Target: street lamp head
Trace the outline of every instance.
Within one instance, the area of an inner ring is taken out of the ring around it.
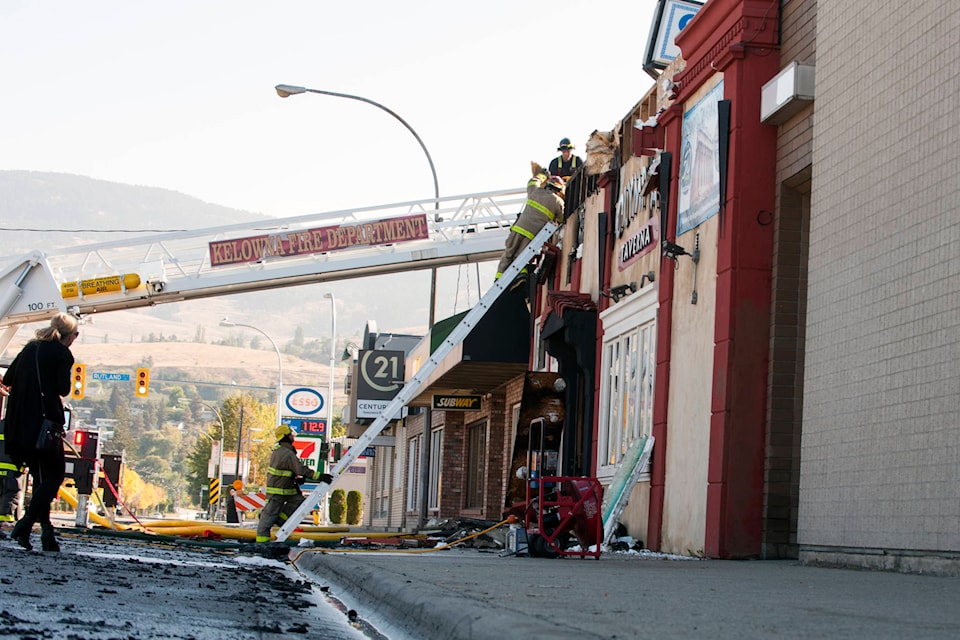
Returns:
[[[333,300],[334,298],[334,294],[331,292],[325,292],[322,297],[326,299],[330,299]]]
[[[283,99],[292,95],[301,94],[306,92],[306,88],[301,86],[288,85],[284,84],[280,84],[275,86],[275,89],[278,95]]]
[[[238,326],[234,322],[230,321],[225,317],[219,323],[221,327],[234,327]]]

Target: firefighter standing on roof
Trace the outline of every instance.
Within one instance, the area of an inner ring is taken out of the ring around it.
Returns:
[[[258,543],[269,542],[271,538],[271,528],[275,525],[287,520],[303,502],[304,498],[299,487],[303,479],[314,480],[330,484],[334,478],[328,474],[316,472],[304,464],[293,445],[294,433],[288,425],[280,425],[274,430],[277,443],[270,457],[267,472],[266,487],[267,503],[262,510],[258,524],[256,539]]]
[[[552,160],[549,165],[549,170],[552,175],[558,175],[566,181],[573,175],[577,169],[583,165],[583,160],[579,157],[573,154],[574,147],[569,138],[563,138],[560,142],[557,149],[562,154]]]
[[[560,176],[551,176],[538,164],[530,163],[534,174],[527,185],[528,197],[522,212],[515,223],[511,228],[505,244],[505,248],[497,268],[496,278],[500,278],[502,274],[549,220],[559,224],[563,221],[565,183]],[[526,273],[525,267],[520,273]]]

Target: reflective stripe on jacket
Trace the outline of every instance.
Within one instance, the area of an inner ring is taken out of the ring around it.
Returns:
[[[300,476],[310,479],[315,479],[317,474],[314,470],[304,464],[297,454],[296,450],[291,442],[281,441],[272,451],[268,465],[265,494],[270,495],[295,495],[299,493],[299,487],[296,482],[296,478]]]
[[[556,191],[542,187],[547,178],[544,174],[539,174],[528,182],[527,187],[528,198],[523,210],[511,230],[532,240],[547,221],[563,222],[564,201]]]

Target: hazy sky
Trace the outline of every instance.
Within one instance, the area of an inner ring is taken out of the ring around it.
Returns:
[[[66,172],[112,181],[172,189],[213,203],[280,217],[433,197],[433,181],[425,156],[411,133],[384,111],[356,101],[310,94],[279,99],[273,86],[284,83],[360,95],[392,108],[416,130],[435,160],[441,196],[521,187],[528,177],[530,159],[547,164],[562,136],[571,137],[580,156],[591,131],[612,129],[653,83],[640,67],[654,6],[653,0],[617,0],[533,2],[493,0],[477,4],[442,1],[385,2],[170,0],[162,2],[35,0],[1,0],[0,5],[0,169]]]

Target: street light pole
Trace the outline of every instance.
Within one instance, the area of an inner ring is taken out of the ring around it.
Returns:
[[[364,97],[342,93],[283,84],[278,84],[275,88],[278,95],[283,98],[304,93],[313,93],[361,101],[376,107],[388,113],[406,127],[415,138],[425,155],[432,173],[435,193],[435,208],[439,210],[439,190],[437,174],[432,158],[423,141],[414,129],[399,115],[384,105]]]
[[[282,98],[305,93],[313,93],[356,100],[372,105],[390,114],[408,129],[418,142],[426,157],[432,173],[435,191],[435,209],[439,211],[439,186],[435,167],[428,150],[420,137],[412,127],[395,112],[381,104],[370,99],[359,96],[292,85],[281,84],[275,86],[276,93]],[[430,445],[431,431],[431,410],[429,405],[426,410],[423,438],[423,449],[421,457],[421,485],[422,499],[420,518],[420,526],[425,525],[428,506],[428,490]],[[436,267],[432,271],[432,285],[430,305],[430,314],[431,320],[429,330],[433,329],[433,316],[436,305],[435,291]]]
[[[235,322],[231,321],[227,318],[223,318],[219,325],[223,327],[244,327],[252,329],[260,333],[269,341],[276,353],[278,360],[278,376],[276,392],[276,426],[280,425],[282,420],[282,415],[281,411],[283,378],[282,361],[281,352],[272,338],[263,330],[253,325]]]
[[[216,476],[218,480],[218,484],[221,485],[221,496],[222,494],[223,462],[225,433],[224,424],[221,414],[217,408],[200,400],[192,400],[182,399],[188,403],[192,402],[203,406],[211,410],[216,416],[219,422],[221,435],[218,448],[218,456]],[[212,444],[213,440],[208,434],[201,432],[201,434],[210,439]],[[210,514],[210,520],[213,521],[213,514]]]
[[[334,387],[335,382],[334,373],[334,369],[336,361],[336,349],[335,345],[336,335],[336,316],[335,297],[333,292],[327,292],[322,297],[329,299],[331,303],[331,337],[330,360],[329,389],[328,408],[327,412],[328,420],[328,434],[327,439],[328,443],[332,437],[333,409]]]

